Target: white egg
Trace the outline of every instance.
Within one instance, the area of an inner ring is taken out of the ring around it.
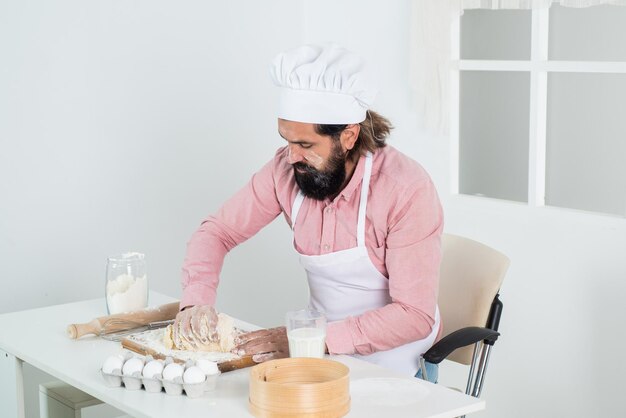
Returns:
[[[204,373],[206,376],[211,375],[218,374],[219,370],[216,362],[204,359],[198,359],[196,362],[196,366],[200,368]]]
[[[171,363],[166,366],[165,367],[163,371],[163,379],[166,380],[173,380],[178,377],[182,377],[183,375],[184,370],[183,366],[177,363]]]
[[[196,366],[192,366],[185,370],[183,378],[184,383],[193,384],[201,383],[206,380],[206,376],[204,372],[200,368]]]
[[[163,362],[158,360],[154,360],[149,362],[144,366],[143,371],[143,377],[150,378],[156,378],[154,377],[160,378],[164,369]]]
[[[117,355],[112,355],[114,356],[109,356],[104,362],[102,367],[102,371],[105,373],[110,374],[115,370],[117,370],[121,372],[123,364],[124,363],[123,358]]]
[[[141,373],[144,363],[143,358],[135,357],[128,360],[124,363],[122,371],[123,375],[127,376],[131,376],[135,373]]]

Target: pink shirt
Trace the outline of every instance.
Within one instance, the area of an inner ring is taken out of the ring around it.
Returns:
[[[434,324],[441,254],[440,237],[443,226],[443,214],[435,188],[429,176],[419,164],[390,146],[375,151],[366,216],[366,245],[373,264],[389,281],[389,289],[392,302],[384,307],[328,324],[326,343],[331,354],[370,354],[376,351],[385,350],[429,336]],[[287,147],[279,149],[273,159],[254,175],[248,184],[225,203],[216,214],[205,219],[188,244],[182,275],[183,294],[180,308],[192,305],[215,304],[217,286],[225,255],[234,247],[251,237],[282,213],[291,226],[291,209],[298,191],[291,165],[287,161]],[[305,198],[298,217],[307,221],[299,223],[294,239],[297,252],[308,255],[319,255],[357,247],[356,227],[365,157],[361,157],[348,184],[334,200],[319,201]]]

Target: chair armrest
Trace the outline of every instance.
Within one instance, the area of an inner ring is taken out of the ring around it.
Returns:
[[[438,364],[442,361],[455,350],[478,342],[484,340],[492,345],[497,339],[500,333],[491,329],[480,327],[466,327],[453,332],[443,338],[429,349],[423,356],[425,360],[431,363]]]

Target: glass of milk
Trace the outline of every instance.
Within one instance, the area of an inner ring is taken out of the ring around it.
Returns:
[[[118,255],[107,258],[105,292],[108,315],[145,309],[148,305],[148,285],[146,271],[146,263],[144,254],[133,252]]]
[[[309,309],[303,309],[305,310],[291,311],[286,314],[286,325],[289,344],[290,357],[309,357],[322,358],[325,353],[326,321],[326,317],[323,313]]]

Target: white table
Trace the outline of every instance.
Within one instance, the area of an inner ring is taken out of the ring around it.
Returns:
[[[99,372],[103,360],[108,356],[120,351],[120,344],[93,337],[87,337],[80,340],[70,340],[65,333],[66,326],[71,323],[84,322],[106,314],[104,299],[91,300],[0,315],[0,387],[11,388],[0,393],[0,401],[4,418],[24,418],[23,398],[22,365],[25,362],[137,418],[206,417],[252,417],[247,408],[249,370],[245,369],[226,373],[220,376],[216,390],[196,399],[191,399],[184,396],[169,396],[163,392],[158,394],[107,387]],[[394,372],[348,356],[331,356],[332,359],[343,363],[350,368],[352,404],[348,417],[425,417],[436,418],[454,417],[485,409],[484,401],[414,378],[406,378],[407,388],[417,395],[410,402],[394,393],[377,390],[375,394],[367,394],[374,383],[394,383],[395,388],[402,382],[394,379],[404,377]],[[157,306],[174,300],[158,293],[150,293],[150,306]]]

